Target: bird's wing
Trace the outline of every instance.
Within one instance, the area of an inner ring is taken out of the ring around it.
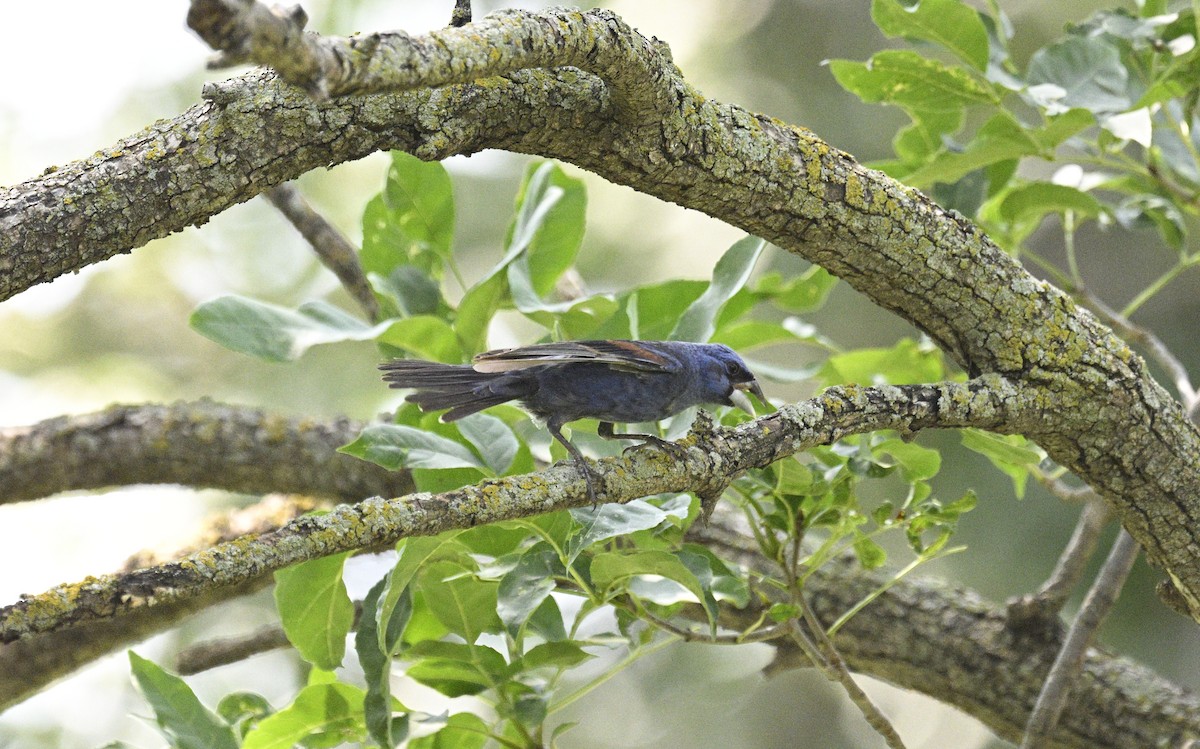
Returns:
[[[569,341],[541,344],[517,348],[493,350],[476,355],[473,360],[473,368],[479,372],[500,372],[536,366],[575,363],[605,364],[622,369],[650,372],[665,372],[673,370],[677,362],[646,342],[621,340],[590,340],[586,341]]]

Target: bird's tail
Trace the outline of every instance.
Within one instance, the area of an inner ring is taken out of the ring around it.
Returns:
[[[509,373],[492,373],[478,372],[468,365],[453,365],[423,361],[398,359],[378,365],[385,379],[394,390],[410,388],[416,391],[406,396],[406,401],[415,403],[423,412],[449,409],[440,419],[445,422],[453,421],[495,405],[530,395],[524,378],[513,376]]]

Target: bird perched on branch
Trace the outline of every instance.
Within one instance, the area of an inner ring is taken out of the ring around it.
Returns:
[[[607,439],[637,439],[676,451],[679,447],[650,434],[613,432],[614,423],[658,421],[697,404],[735,405],[753,414],[747,391],[766,404],[760,385],[739,356],[726,345],[665,341],[594,340],[552,343],[489,351],[475,356],[472,365],[454,365],[416,360],[395,360],[379,365],[390,388],[415,390],[405,398],[425,411],[449,409],[440,419],[448,423],[502,402],[517,400],[536,417],[543,420],[553,437],[567,449],[586,481],[590,500],[596,501],[592,474],[581,452],[560,432],[564,423],[589,417],[600,420],[598,435]]]

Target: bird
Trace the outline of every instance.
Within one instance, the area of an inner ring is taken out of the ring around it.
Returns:
[[[414,390],[405,398],[426,412],[446,410],[439,420],[449,423],[495,405],[515,400],[544,424],[552,436],[567,450],[586,483],[589,500],[597,504],[593,474],[581,452],[561,432],[567,422],[590,417],[600,420],[598,435],[604,439],[643,440],[639,447],[651,444],[676,453],[680,447],[651,434],[614,432],[614,424],[659,421],[694,405],[713,404],[736,406],[754,415],[747,391],[764,404],[768,403],[758,382],[739,355],[726,345],[675,341],[581,340],[545,343],[488,351],[476,355],[468,366],[411,359],[393,359],[378,366],[390,388]]]

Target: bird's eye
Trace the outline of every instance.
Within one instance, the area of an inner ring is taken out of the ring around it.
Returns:
[[[736,381],[744,378],[745,372],[743,367],[736,362],[731,361],[726,363],[726,371],[729,378]]]

